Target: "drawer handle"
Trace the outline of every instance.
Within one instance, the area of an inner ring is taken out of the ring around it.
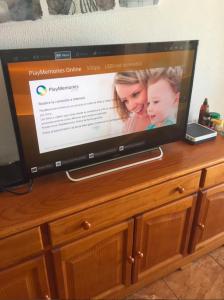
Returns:
[[[197,226],[202,230],[206,229],[205,228],[205,225],[201,223],[200,222]]]
[[[92,226],[91,223],[90,223],[87,221],[83,221],[82,224],[82,228],[85,230],[89,230],[91,227]]]
[[[45,295],[44,298],[47,300],[51,300],[50,296],[49,295]]]
[[[183,194],[185,192],[185,188],[183,186],[179,186],[178,185],[177,190],[180,194]]]
[[[135,260],[132,256],[129,256],[127,259],[128,263],[130,264],[134,264]]]
[[[144,254],[140,251],[139,250],[136,254],[136,256],[138,259],[142,259],[144,256]]]

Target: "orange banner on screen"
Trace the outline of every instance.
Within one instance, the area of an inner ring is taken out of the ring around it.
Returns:
[[[29,62],[9,63],[9,70],[13,92],[17,115],[32,115],[33,111],[29,83],[30,81],[48,79],[81,76],[97,74],[112,73],[135,70],[140,70],[159,67],[166,67],[179,65],[192,66],[192,63],[186,63],[193,60],[194,51],[175,51],[173,52],[147,53],[143,54],[122,55],[85,58],[74,58],[70,60],[57,60],[35,61]],[[184,68],[183,73],[183,77],[187,77],[191,73],[191,69]],[[44,93],[44,87],[41,86],[37,92]]]

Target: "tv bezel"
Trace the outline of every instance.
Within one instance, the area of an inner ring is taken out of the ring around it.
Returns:
[[[191,97],[195,70],[195,66],[198,46],[198,40],[185,40],[183,41],[176,41],[144,43],[119,44],[103,45],[76,46],[37,48],[16,49],[6,50],[0,50],[0,56],[8,97],[14,127],[15,131],[18,149],[24,178],[23,182],[27,182],[30,178],[63,170],[73,169],[75,167],[87,166],[119,157],[123,157],[132,153],[137,153],[141,151],[147,150],[149,147],[146,143],[143,147],[138,148],[137,151],[130,150],[114,153],[107,156],[97,158],[97,154],[94,159],[88,159],[78,165],[71,164],[67,166],[62,166],[58,168],[49,169],[42,173],[31,173],[27,165],[24,153],[21,135],[13,98],[13,91],[10,82],[10,77],[7,65],[9,63],[32,61],[50,60],[48,59],[54,60],[54,53],[60,51],[71,51],[71,53],[79,53],[79,58],[101,57],[103,56],[136,54],[173,51],[177,48],[184,50],[194,50],[194,58],[192,64],[192,70],[190,82],[188,99],[185,99],[185,103],[186,107],[184,113],[184,120],[182,120],[182,128],[178,128],[178,132],[174,136],[170,129],[177,125],[167,126],[156,129],[157,135],[159,134],[164,135],[164,129],[167,135],[160,144],[154,136],[154,142],[150,142],[150,147],[155,147],[158,146],[183,139],[185,137]],[[147,136],[155,134],[154,130],[149,131],[142,131],[140,132],[92,142],[84,145],[92,145],[93,149],[95,144],[99,145],[106,142],[114,144],[114,143],[118,146],[127,144],[128,139],[133,141],[129,144],[137,143],[144,139],[145,140]],[[70,148],[79,147],[80,146],[74,146]],[[60,149],[54,151],[60,151],[64,149]]]

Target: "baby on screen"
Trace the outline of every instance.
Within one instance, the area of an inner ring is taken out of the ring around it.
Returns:
[[[148,130],[168,125],[171,125],[176,123],[177,114],[180,94],[180,85],[182,74],[182,67],[170,67],[168,68],[162,68],[150,69],[150,73],[147,90],[148,95],[147,110],[150,120],[150,124],[147,128]]]

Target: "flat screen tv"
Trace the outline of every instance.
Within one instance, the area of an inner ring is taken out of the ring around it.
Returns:
[[[59,170],[74,169],[146,150],[161,145],[182,139],[185,135],[189,109],[198,41],[176,41],[168,42],[68,47],[9,50],[0,51],[1,61],[17,139],[20,157],[22,163],[25,179]]]

